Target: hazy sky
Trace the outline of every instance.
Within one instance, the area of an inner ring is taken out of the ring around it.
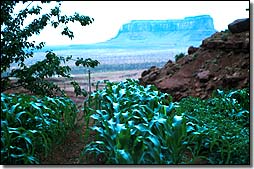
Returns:
[[[63,14],[71,15],[75,12],[92,17],[96,20],[91,25],[84,27],[80,26],[80,24],[71,24],[69,29],[73,30],[75,38],[72,40],[61,35],[60,31],[49,27],[44,30],[36,40],[41,41],[45,41],[47,45],[80,44],[83,44],[101,42],[109,39],[115,36],[123,24],[132,20],[167,19],[183,19],[184,17],[202,15],[210,15],[214,20],[215,29],[219,31],[227,29],[227,25],[237,19],[249,17],[249,12],[244,9],[249,8],[249,1],[63,1],[61,8]]]

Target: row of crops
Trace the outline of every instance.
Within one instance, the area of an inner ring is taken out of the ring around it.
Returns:
[[[250,164],[250,113],[249,93],[248,89],[244,89],[225,92],[219,89],[215,91],[213,97],[206,100],[191,97],[183,99],[179,102],[172,102],[172,97],[168,94],[158,91],[155,86],[149,85],[145,87],[140,85],[137,80],[130,79],[120,82],[111,82],[105,81],[106,85],[103,89],[95,91],[84,102],[83,110],[86,126],[91,125],[84,138],[88,140],[89,132],[97,133],[95,139],[86,145],[80,155],[81,162],[92,158],[96,159],[100,158],[106,164],[195,164],[199,163],[214,164]],[[76,106],[70,99],[59,97],[54,98],[46,97],[39,98],[22,94],[20,95],[10,95],[1,93],[1,98],[1,164],[30,164],[39,163],[38,153],[46,156],[50,151],[53,142],[60,142],[64,139],[67,132],[75,127],[75,120],[78,112]]]
[[[54,144],[61,143],[65,138],[67,132],[75,127],[75,122],[78,111],[73,101],[67,98],[58,97],[52,98],[46,96],[41,98],[24,94],[7,94],[1,93],[1,164],[40,164],[38,156],[42,155],[47,156]]]

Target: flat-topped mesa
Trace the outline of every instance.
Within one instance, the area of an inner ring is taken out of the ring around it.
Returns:
[[[123,25],[120,29],[117,35],[113,38],[107,41],[114,44],[121,44],[123,45],[130,44],[134,46],[137,45],[152,45],[156,46],[159,45],[163,45],[168,48],[188,47],[192,45],[194,46],[198,46],[201,44],[202,40],[210,36],[217,31],[214,28],[213,19],[208,15],[203,15],[199,16],[187,17],[183,19],[158,20],[133,20],[130,22]]]
[[[181,31],[190,30],[215,31],[213,23],[213,19],[208,15],[200,15],[202,16],[186,17],[183,19],[160,20],[133,20],[129,23],[123,25],[119,32],[119,33],[132,32],[164,32]]]

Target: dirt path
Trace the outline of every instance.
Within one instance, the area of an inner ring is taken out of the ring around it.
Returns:
[[[95,135],[94,133],[91,133],[88,138],[83,137],[87,128],[83,125],[84,121],[82,119],[79,121],[75,130],[71,131],[67,134],[66,139],[62,144],[54,146],[51,153],[45,158],[41,156],[41,164],[98,164],[102,163],[99,158],[95,161],[93,158],[89,158],[87,162],[83,158],[80,162],[80,154],[84,148],[87,143],[94,139]],[[92,83],[97,83],[98,79],[99,80],[122,81],[128,78],[138,79],[143,70],[132,70],[134,71],[116,72],[112,72],[98,73],[92,74],[91,79]],[[78,116],[79,120],[82,116],[82,114],[81,107],[82,109],[82,104],[85,98],[80,96],[76,97],[72,87],[66,83],[65,88],[69,97],[77,104],[80,110],[80,114]],[[80,82],[85,81],[85,75],[76,75],[74,79]],[[86,89],[88,88],[87,84],[83,83],[83,87],[81,84],[81,87]],[[62,84],[62,87],[64,87],[63,83],[59,80],[59,84]],[[95,90],[95,86],[92,86],[92,91]]]

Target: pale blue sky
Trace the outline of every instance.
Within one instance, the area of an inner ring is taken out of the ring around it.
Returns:
[[[84,44],[100,42],[105,41],[115,36],[122,25],[122,24],[127,23],[132,20],[147,19],[182,19],[185,17],[209,14],[214,20],[215,29],[219,31],[227,29],[227,25],[237,19],[248,17],[249,13],[245,9],[249,7],[249,1],[63,1],[61,7],[63,14],[71,15],[75,12],[92,17],[96,20],[90,26],[83,27],[78,24],[69,24],[70,27],[74,32],[75,39],[71,40],[61,35],[59,30],[48,27],[43,31],[39,37],[36,37],[36,41],[45,41],[47,45]]]

